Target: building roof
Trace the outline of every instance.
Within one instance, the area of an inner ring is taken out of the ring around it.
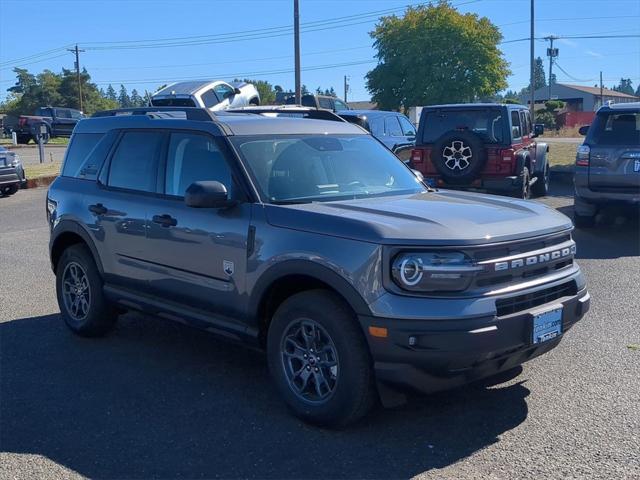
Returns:
[[[596,96],[600,96],[601,92],[600,87],[583,86],[579,85],[567,84],[562,84],[558,83],[558,85],[568,88],[591,94]],[[631,95],[606,88],[602,88],[602,94],[605,96],[617,97],[632,98],[639,98],[634,95]],[[542,88],[548,88],[547,86]]]

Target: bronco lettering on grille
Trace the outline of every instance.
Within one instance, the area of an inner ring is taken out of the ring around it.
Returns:
[[[575,255],[576,251],[576,246],[574,243],[573,245],[560,249],[545,252],[527,256],[526,255],[516,258],[511,258],[507,260],[495,262],[494,265],[494,271],[503,271],[529,266],[546,263],[555,260]]]

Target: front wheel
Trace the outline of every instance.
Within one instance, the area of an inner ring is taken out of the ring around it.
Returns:
[[[12,186],[5,187],[2,189],[2,193],[7,196],[9,196],[15,194],[18,190],[19,189],[18,185],[10,185]]]
[[[103,292],[103,282],[92,255],[86,246],[77,244],[66,249],[59,260],[56,270],[56,282],[57,298],[62,317],[67,325],[74,333],[84,336],[99,336],[103,335],[113,328],[117,318],[117,313],[111,304],[105,298]]]
[[[366,341],[353,313],[335,294],[321,290],[314,290],[296,294],[285,301],[276,311],[268,332],[267,349],[269,368],[282,397],[297,416],[308,422],[320,425],[338,427],[353,423],[365,415],[372,407],[375,397],[374,377]]]

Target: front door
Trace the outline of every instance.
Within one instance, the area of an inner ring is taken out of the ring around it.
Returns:
[[[221,182],[226,186],[232,198],[242,198],[228,163],[217,140],[206,134],[185,131],[170,133],[161,198],[156,198],[152,209],[149,213],[146,259],[153,267],[150,272],[150,288],[153,293],[166,299],[232,316],[242,311],[242,297],[245,291],[244,279],[246,270],[247,237],[250,220],[250,204],[241,201],[234,207],[218,209],[188,207],[184,202],[184,195],[188,186],[195,181],[214,180]]]

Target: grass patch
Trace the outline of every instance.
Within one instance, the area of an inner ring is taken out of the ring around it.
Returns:
[[[549,146],[548,160],[550,166],[567,165],[573,165],[575,162],[576,151],[579,144],[575,143],[550,143]]]
[[[578,130],[581,127],[577,126],[575,127],[562,128],[558,130],[552,129],[545,129],[544,137],[568,138],[572,138],[581,137]]]
[[[32,164],[24,165],[24,168],[27,179],[30,179],[54,175],[58,175],[60,172],[61,162],[52,162],[54,163]]]

